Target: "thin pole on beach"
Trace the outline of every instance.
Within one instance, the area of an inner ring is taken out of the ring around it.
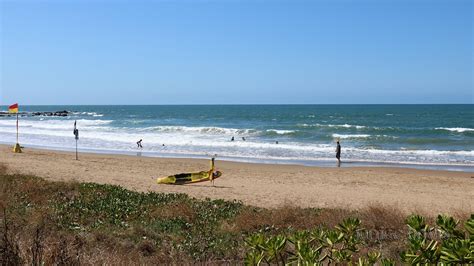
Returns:
[[[20,153],[22,152],[21,147],[19,143],[19,118],[18,105],[17,103],[10,106],[9,107],[9,113],[16,113],[16,143],[13,148],[13,152],[16,153]]]
[[[16,137],[16,143],[19,143],[19,116],[17,111],[16,116],[17,120],[16,121],[16,132],[17,130],[16,134],[17,132]]]

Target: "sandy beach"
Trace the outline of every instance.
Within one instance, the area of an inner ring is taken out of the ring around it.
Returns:
[[[246,204],[269,208],[289,205],[305,207],[358,209],[373,205],[380,205],[386,207],[399,209],[405,213],[416,212],[431,214],[461,212],[474,212],[474,173],[378,167],[327,168],[292,165],[258,164],[217,161],[217,168],[225,174],[215,182],[215,188],[208,182],[191,185],[157,185],[154,178],[185,172],[201,171],[207,169],[209,164],[208,160],[156,158],[121,155],[81,153],[79,161],[74,160],[74,153],[26,148],[22,154],[13,154],[9,146],[0,145],[0,163],[6,164],[9,171],[40,176],[50,180],[90,182],[113,184],[139,191],[151,191],[169,193],[185,193],[197,198],[207,198],[233,200],[239,200]]]

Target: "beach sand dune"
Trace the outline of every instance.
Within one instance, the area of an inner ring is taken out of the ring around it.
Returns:
[[[474,212],[474,173],[378,167],[326,168],[291,165],[257,164],[217,161],[217,168],[225,174],[215,182],[215,188],[208,182],[178,186],[156,184],[155,178],[179,173],[206,170],[209,166],[209,161],[198,159],[179,159],[157,158],[102,154],[80,154],[80,160],[76,161],[73,153],[26,148],[22,154],[13,154],[10,146],[0,145],[0,163],[5,163],[11,172],[36,175],[51,180],[90,182],[113,184],[139,191],[150,191],[170,193],[186,193],[193,197],[232,200],[239,200],[246,204],[269,208],[287,206],[330,208],[359,209],[374,205],[399,209],[405,213],[415,212],[433,215],[440,213]]]

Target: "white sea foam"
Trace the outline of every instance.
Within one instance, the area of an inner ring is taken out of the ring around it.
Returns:
[[[439,130],[445,130],[453,132],[460,132],[458,133],[466,132],[470,132],[474,131],[474,128],[459,128],[461,127],[455,128],[438,127],[434,129]]]
[[[365,151],[369,153],[384,154],[391,155],[402,155],[406,156],[408,155],[419,156],[423,155],[427,156],[431,156],[436,155],[434,156],[447,155],[470,156],[474,156],[474,151],[450,151],[428,150],[409,150],[405,149],[401,150],[387,150],[371,149],[367,149],[363,151]]]
[[[94,116],[99,114],[95,112],[94,112],[72,112],[73,115],[83,115]]]
[[[98,114],[95,112],[81,112],[80,114],[85,115],[94,116]]]
[[[366,126],[356,125],[345,124],[341,125],[334,125],[333,125],[330,124],[325,126],[332,127],[338,128],[339,127],[346,128],[354,128],[359,129],[366,128]]]
[[[59,120],[49,119],[47,120],[40,120],[42,121],[34,120],[21,120],[19,124],[21,128],[29,127],[39,129],[68,129],[73,128],[74,120]],[[103,126],[111,123],[113,120],[94,120],[81,119],[77,120],[77,126],[83,126],[87,127],[96,126]],[[0,120],[0,127],[16,127],[16,120],[10,120]]]
[[[367,138],[371,137],[371,135],[365,134],[332,134],[333,139],[334,138],[347,139],[354,139]]]
[[[297,124],[297,126],[304,127],[320,127],[339,128],[352,128],[361,129],[366,128],[368,127],[360,125],[342,124],[319,124],[321,123],[311,124],[304,123],[302,124]]]
[[[251,129],[239,129],[233,128],[211,127],[200,127],[178,126],[157,126],[153,127],[148,127],[137,130],[144,131],[150,131],[166,133],[197,133],[201,134],[222,135],[245,135],[254,134],[258,132],[258,131]]]
[[[265,131],[268,132],[273,132],[277,134],[282,135],[291,134],[297,132],[294,130],[281,130],[273,129],[269,129]]]

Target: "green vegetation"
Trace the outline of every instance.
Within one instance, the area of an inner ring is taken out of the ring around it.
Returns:
[[[395,210],[373,206],[360,211],[284,207],[276,209],[263,209],[244,205],[239,202],[206,199],[202,200],[191,198],[184,194],[143,193],[131,191],[118,186],[88,183],[54,182],[31,176],[6,174],[6,170],[0,166],[0,205],[1,209],[0,242],[0,265],[34,264],[88,265],[97,264],[149,264],[166,263],[183,264],[199,262],[210,263],[285,264],[307,264],[348,263],[366,265],[377,263],[381,265],[391,265],[403,262],[411,264],[423,263],[460,263],[468,264],[473,262],[473,243],[474,217],[470,218],[461,229],[457,219],[440,215],[436,220],[419,216],[409,216],[406,226],[401,214]],[[436,222],[436,227],[429,227],[426,221]],[[459,218],[468,219],[461,214]]]
[[[436,226],[429,226],[425,221],[424,217],[417,215],[410,216],[407,220],[407,224],[409,228],[408,243],[408,249],[401,254],[403,261],[410,264],[464,264],[469,265],[474,263],[474,213],[465,223],[466,233],[457,228],[459,221],[447,216],[439,215],[436,220]]]
[[[287,235],[278,235],[266,236],[262,233],[256,233],[249,236],[245,241],[249,250],[246,255],[245,262],[249,265],[269,264],[284,265],[290,264],[299,265],[355,264],[360,265],[395,265],[395,260],[382,257],[379,251],[369,251],[364,255],[356,257],[364,243],[360,238],[362,230],[360,219],[348,218],[332,229],[318,228],[311,230],[297,231]],[[436,222],[437,227],[431,227],[425,223],[425,218],[418,215],[409,216],[406,221],[409,228],[407,250],[401,252],[402,262],[411,265],[432,265],[437,264],[444,265],[448,264],[469,265],[474,264],[474,213],[465,223],[466,233],[456,228],[459,222],[452,217],[438,215]]]

